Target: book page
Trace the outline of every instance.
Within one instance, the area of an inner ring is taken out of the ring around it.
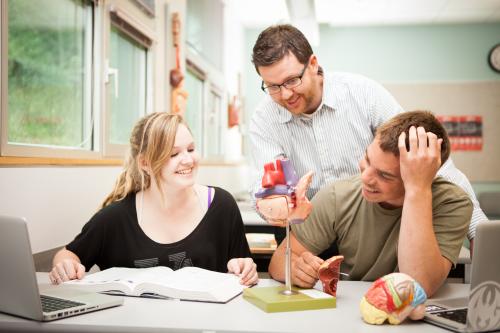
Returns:
[[[96,291],[104,291],[107,285],[111,289],[118,289],[128,294],[132,292],[138,284],[152,280],[154,277],[162,275],[164,276],[169,274],[173,271],[167,267],[157,266],[159,267],[145,268],[133,268],[115,267],[91,274],[87,275],[81,280],[73,280],[64,283],[79,287],[88,286],[91,290],[93,285],[97,289],[93,289]]]
[[[137,288],[137,293],[157,293],[161,295],[179,299],[215,302],[225,302],[240,294],[245,287],[239,283],[239,277],[233,274],[216,272],[194,267],[185,267],[166,275],[162,275],[158,274],[149,278],[148,283],[144,283]]]
[[[181,290],[207,292],[213,289],[219,288],[219,286],[228,284],[230,285],[239,284],[238,277],[233,274],[215,272],[195,267],[184,267],[167,276],[163,275],[157,275],[148,281],[149,282],[158,284],[172,288]]]

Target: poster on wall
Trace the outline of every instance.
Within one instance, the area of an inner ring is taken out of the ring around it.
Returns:
[[[481,151],[483,146],[482,120],[482,116],[476,115],[457,116],[451,115],[449,116],[438,116],[439,121],[443,124],[448,133],[449,138],[452,151]]]

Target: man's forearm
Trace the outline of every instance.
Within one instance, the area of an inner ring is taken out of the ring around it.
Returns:
[[[323,260],[315,255],[308,249],[301,244],[294,236],[292,231],[290,234],[291,258],[291,280],[294,285],[304,288],[312,288],[317,281],[318,277],[318,270],[323,261]],[[278,247],[272,257],[269,267],[269,272],[272,278],[279,281],[285,281],[286,242],[286,238]]]
[[[285,265],[285,245],[284,247],[285,240],[277,248],[274,253],[269,264],[268,271],[271,277],[276,280],[284,282],[285,278],[285,273],[284,269]]]
[[[408,274],[417,280],[423,287],[430,297],[441,285],[448,274],[450,268],[450,264],[446,259],[442,257],[433,229],[432,202],[432,192],[430,188],[428,190],[420,191],[410,191],[406,192],[404,201],[398,247],[398,260],[399,270],[404,273]]]

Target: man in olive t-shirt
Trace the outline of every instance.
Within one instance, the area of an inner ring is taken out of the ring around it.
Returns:
[[[452,266],[456,261],[466,234],[472,212],[472,204],[466,193],[457,186],[441,178],[435,178],[437,171],[450,155],[450,146],[446,131],[430,112],[416,111],[399,114],[380,127],[360,164],[361,175],[327,185],[312,200],[312,212],[303,224],[293,225],[290,239],[293,253],[292,272],[292,283],[301,287],[312,287],[317,280],[317,271],[323,260],[316,256],[336,241],[340,253],[345,258],[341,268],[351,279],[371,281],[394,271],[404,272],[416,279],[430,296],[436,291],[446,278]],[[284,280],[285,241],[281,243],[270,261],[269,274],[277,280]]]

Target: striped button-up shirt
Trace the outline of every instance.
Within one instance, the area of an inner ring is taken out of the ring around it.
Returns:
[[[267,96],[261,102],[252,116],[249,128],[249,135],[252,145],[253,182],[252,195],[258,190],[261,182],[264,164],[273,161],[281,155],[290,159],[299,177],[311,170],[315,173],[307,194],[308,198],[312,198],[321,187],[336,180],[345,178],[359,173],[358,162],[363,158],[366,149],[373,139],[378,126],[404,110],[384,87],[374,81],[359,75],[344,73],[324,73],[322,101],[318,109],[310,115],[294,115]],[[438,174],[463,188],[469,195],[474,205],[474,209],[468,237],[473,238],[475,234],[475,224],[487,218],[480,208],[469,181],[454,165],[451,159],[439,170]]]

